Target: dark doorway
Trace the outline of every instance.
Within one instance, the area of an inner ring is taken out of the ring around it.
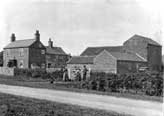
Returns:
[[[13,59],[15,60],[9,60],[8,65],[8,67],[17,67],[17,60]]]

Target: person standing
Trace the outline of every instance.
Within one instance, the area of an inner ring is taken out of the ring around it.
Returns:
[[[83,73],[83,80],[86,80],[86,77],[88,70],[84,64]]]
[[[63,71],[63,81],[67,81],[67,68],[64,68]]]
[[[76,73],[76,77],[78,81],[81,81],[81,72],[80,68],[78,68]]]

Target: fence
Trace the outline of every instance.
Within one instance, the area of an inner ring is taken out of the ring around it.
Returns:
[[[4,75],[13,76],[14,76],[14,68],[2,67],[0,67],[0,74]]]

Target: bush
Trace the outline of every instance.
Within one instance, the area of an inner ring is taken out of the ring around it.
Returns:
[[[36,78],[49,79],[50,76],[49,75],[45,70],[41,69],[23,69],[15,68],[14,73],[15,71],[15,76],[29,77]]]
[[[63,77],[63,71],[62,70],[58,70],[54,72],[50,73],[46,72],[46,70],[42,69],[23,69],[15,68],[14,73],[15,71],[15,76],[27,77],[27,78],[31,77],[34,78],[38,78],[51,80],[56,81],[62,81]]]
[[[58,81],[62,81],[63,79],[63,71],[61,70],[57,70],[54,72],[50,73],[50,77],[55,80]]]
[[[163,81],[162,74],[156,73],[140,73],[122,74],[113,74],[101,72],[91,72],[90,76],[91,86],[92,89],[101,91],[110,90],[113,92],[120,92],[139,93],[137,92],[152,96],[162,96],[163,94]]]

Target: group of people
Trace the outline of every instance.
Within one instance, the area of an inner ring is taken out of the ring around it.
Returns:
[[[81,72],[81,69],[79,69],[77,70],[75,75],[76,75],[75,79],[76,77],[76,80],[81,81],[82,80],[86,80],[88,70],[84,64],[83,70]]]
[[[88,70],[86,66],[84,64],[82,71],[80,68],[76,69],[75,74],[75,80],[82,81],[82,80],[86,80],[87,76],[87,74]],[[63,81],[65,81],[69,80],[68,77],[68,71],[65,67],[63,70]]]

